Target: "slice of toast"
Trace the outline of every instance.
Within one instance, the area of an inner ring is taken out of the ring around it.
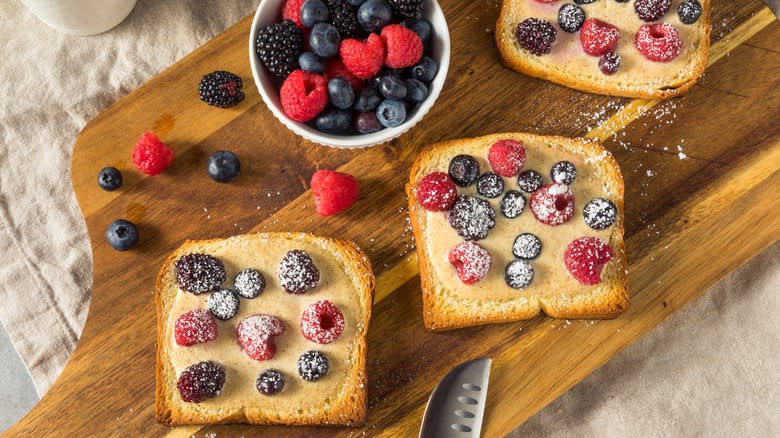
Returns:
[[[453,140],[431,145],[421,152],[412,166],[406,190],[409,201],[410,220],[416,240],[423,297],[423,317],[426,328],[435,331],[475,325],[529,319],[541,312],[559,318],[612,318],[629,308],[623,226],[623,181],[619,167],[609,152],[598,143],[585,140],[517,133],[502,133],[482,137]],[[504,187],[503,194],[491,199],[478,195],[474,185],[457,188],[458,195],[467,195],[488,201],[495,212],[495,224],[486,237],[474,241],[489,252],[491,259],[488,274],[473,284],[464,284],[449,257],[450,250],[465,240],[451,224],[450,211],[429,211],[420,204],[419,181],[432,172],[448,172],[451,159],[463,153],[476,159],[483,175],[492,169],[487,157],[493,143],[507,139],[519,142],[525,150],[524,170],[534,170],[542,175],[543,185],[551,185],[551,166],[560,161],[568,161],[576,167],[576,180],[569,185],[574,197],[573,216],[563,224],[553,226],[540,222],[531,206],[532,194],[520,188],[517,177],[501,177]],[[615,255],[602,267],[600,284],[584,285],[568,271],[564,261],[564,253],[571,242],[582,237],[596,237],[609,245]],[[541,240],[541,253],[529,262],[533,269],[533,279],[529,286],[518,289],[509,286],[505,278],[505,267],[516,258],[513,249],[515,237],[523,233],[532,233]],[[585,224],[583,207],[594,198],[606,198],[614,204],[614,222],[599,231]],[[521,192],[527,201],[520,215],[510,219],[501,213],[500,200],[510,190]]]
[[[700,18],[692,24],[684,24],[680,20],[676,11],[683,0],[672,0],[670,10],[655,23],[669,23],[678,31],[682,42],[682,49],[679,55],[669,62],[654,62],[647,59],[634,46],[635,33],[644,23],[635,12],[633,0],[624,3],[612,0],[603,0],[581,5],[586,18],[595,18],[611,24],[620,29],[620,38],[615,51],[623,60],[615,74],[607,75],[601,72],[598,65],[599,57],[586,54],[583,50],[580,41],[580,31],[570,33],[563,31],[558,21],[558,11],[565,2],[542,3],[535,0],[503,0],[500,14],[496,25],[495,39],[503,64],[519,72],[583,91],[614,96],[654,99],[665,99],[683,94],[691,88],[702,74],[706,66],[710,41],[709,0],[701,0],[702,10]],[[537,56],[521,47],[515,35],[518,24],[529,17],[547,20],[557,32],[550,53]]]
[[[155,295],[158,325],[156,384],[156,417],[159,422],[170,425],[232,423],[306,425],[359,425],[364,423],[367,415],[366,356],[367,331],[371,314],[374,278],[368,259],[354,243],[301,233],[259,233],[212,240],[187,241],[168,257],[157,277]],[[196,294],[185,291],[178,281],[176,263],[182,256],[195,253],[211,255],[223,263],[226,273],[221,288],[235,289],[233,278],[241,269],[254,268],[264,275],[265,289],[254,299],[239,298],[239,313],[227,320],[216,320],[219,335],[214,340],[187,346],[178,345],[175,335],[175,322],[179,316],[194,309],[209,309],[208,301],[211,292]],[[250,357],[237,342],[237,327],[242,320],[257,314],[274,315],[285,325],[284,333],[274,338],[276,352],[269,360],[256,360]],[[203,361],[213,361],[225,368],[224,384],[216,396],[197,403],[185,402],[177,386],[177,381],[186,367]],[[319,300],[328,300],[339,308],[343,315],[343,332],[332,342],[325,344],[316,343],[304,337],[301,327],[302,314],[309,305]],[[289,251],[302,250],[308,254],[320,273],[318,286],[301,294],[288,293],[284,290],[278,273],[281,261]],[[320,351],[328,357],[329,371],[317,381],[305,381],[298,372],[298,357],[310,350]],[[269,369],[279,370],[285,379],[284,388],[275,395],[263,395],[256,387],[257,376]]]

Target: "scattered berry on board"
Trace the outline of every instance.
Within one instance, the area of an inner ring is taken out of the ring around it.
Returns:
[[[312,175],[310,185],[316,208],[317,213],[321,216],[325,217],[338,213],[347,209],[355,203],[359,196],[359,185],[357,180],[351,175],[346,173],[323,169],[316,172]]]
[[[345,322],[343,314],[339,308],[328,300],[321,300],[308,305],[302,314],[300,326],[302,335],[308,340],[320,344],[328,344],[339,338],[343,332],[345,327]]]
[[[133,150],[132,159],[136,168],[145,174],[151,176],[157,175],[166,169],[172,162],[174,158],[174,150],[166,145],[152,132],[148,131],[143,134],[137,141]]]
[[[204,361],[188,366],[180,375],[177,382],[177,387],[183,401],[193,403],[199,403],[209,398],[213,398],[218,396],[225,382],[226,375],[224,367],[220,364],[213,361]]]
[[[286,253],[279,266],[278,275],[280,283],[286,292],[294,294],[303,294],[313,289],[319,284],[320,278],[320,272],[309,255],[304,250],[293,250]]]
[[[492,259],[488,251],[475,242],[471,241],[466,241],[457,245],[450,250],[448,257],[449,262],[453,265],[460,280],[465,284],[472,284],[477,282],[486,276],[490,269]]]
[[[280,336],[285,332],[285,327],[281,320],[275,316],[264,314],[257,314],[248,317],[239,323],[236,330],[236,336],[241,349],[251,358],[255,360],[268,360],[273,358],[276,352],[275,337]]]
[[[232,107],[244,100],[245,96],[241,90],[242,86],[242,81],[240,77],[232,73],[225,71],[215,71],[203,76],[199,85],[199,96],[200,100],[210,105],[222,108]]]
[[[223,263],[217,258],[207,254],[199,253],[192,253],[181,256],[174,264],[177,281],[180,288],[197,295],[218,289],[226,279],[226,271]]]
[[[302,379],[309,382],[316,381],[326,376],[329,370],[329,361],[327,357],[323,352],[311,350],[304,353],[300,356],[297,362],[297,367],[298,373]]]
[[[109,244],[117,251],[125,251],[135,246],[138,240],[138,231],[135,224],[127,220],[119,219],[111,223],[106,230],[105,237]]]
[[[211,155],[207,163],[207,172],[210,178],[219,183],[227,183],[236,179],[240,174],[240,162],[238,157],[233,153],[229,151],[218,151]]]
[[[454,183],[446,173],[440,172],[432,172],[421,179],[420,183],[418,184],[416,196],[422,206],[429,211],[445,211],[452,208],[458,196],[457,189]]]
[[[565,265],[570,274],[583,285],[594,285],[600,283],[603,268],[614,256],[613,250],[609,244],[598,238],[594,237],[581,237],[571,242],[567,247],[564,253],[564,259]]]
[[[217,321],[213,314],[204,309],[195,309],[179,316],[174,323],[174,330],[175,340],[178,345],[185,346],[209,342],[216,339],[218,335]]]
[[[262,372],[258,377],[256,381],[256,388],[261,394],[268,395],[274,395],[282,391],[285,385],[285,377],[280,371],[273,369],[269,369]]]
[[[123,180],[122,175],[120,171],[114,167],[106,167],[101,169],[98,175],[98,183],[101,188],[106,191],[112,191],[116,190],[121,187]]]

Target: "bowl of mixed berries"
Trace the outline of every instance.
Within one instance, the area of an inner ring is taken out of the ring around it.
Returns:
[[[252,22],[249,43],[250,64],[257,87],[266,105],[285,126],[306,139],[324,145],[343,148],[362,148],[386,142],[401,135],[420,121],[433,105],[443,86],[449,64],[450,44],[447,22],[436,0],[262,0]]]

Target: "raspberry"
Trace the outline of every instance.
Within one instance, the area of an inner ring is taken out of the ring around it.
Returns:
[[[460,195],[451,209],[448,214],[448,221],[458,234],[466,240],[480,240],[486,238],[489,232],[495,225],[496,213],[488,201],[478,198],[466,195]]]
[[[347,209],[352,206],[359,196],[359,186],[357,180],[350,174],[328,170],[319,170],[312,175],[310,185],[316,208],[317,213],[323,217],[335,214]]]
[[[137,141],[133,151],[132,160],[137,169],[146,174],[151,176],[159,174],[163,171],[170,165],[174,158],[174,150],[163,143],[160,140],[154,133],[149,131],[144,133]]]
[[[433,211],[445,211],[451,209],[458,195],[456,186],[447,173],[440,172],[433,172],[423,177],[418,186],[417,193],[417,197],[420,203],[426,210]]]
[[[488,160],[495,173],[505,177],[517,176],[524,166],[526,153],[521,143],[513,140],[500,140],[491,146],[488,153]]]
[[[652,22],[658,20],[664,16],[670,9],[672,1],[670,0],[636,0],[634,6],[635,11],[641,20],[648,22]]]
[[[550,52],[557,35],[557,30],[547,21],[535,18],[528,18],[519,23],[516,29],[515,34],[519,45],[533,54],[539,56]]]
[[[196,253],[184,255],[175,262],[175,270],[178,284],[183,289],[196,295],[215,290],[220,287],[226,279],[226,273],[224,265],[220,260],[208,254]]]
[[[299,28],[303,31],[305,28],[302,23],[301,18],[301,8],[305,0],[286,0],[283,6],[282,11],[282,18],[286,20],[292,20],[296,25]]]
[[[449,253],[448,260],[455,268],[458,276],[463,283],[468,285],[478,282],[487,275],[491,265],[491,256],[488,251],[473,241],[467,241],[459,244],[452,248]]]
[[[303,294],[314,288],[319,284],[320,276],[320,272],[309,255],[304,250],[293,250],[286,253],[280,264],[278,274],[280,285],[284,288],[286,292],[294,294]]]
[[[325,80],[322,76],[300,70],[295,70],[284,81],[280,89],[280,100],[283,111],[287,116],[296,121],[301,122],[305,122],[313,119],[324,109],[328,101],[327,84]]]
[[[246,318],[238,324],[236,331],[238,342],[244,352],[251,358],[257,360],[268,360],[274,357],[276,350],[274,337],[282,335],[285,330],[284,324],[275,316],[264,314],[257,314]]]
[[[349,70],[339,58],[335,58],[328,61],[325,67],[325,71],[324,76],[327,81],[336,77],[342,77],[348,80],[356,93],[363,88],[364,84],[363,80],[354,75]]]
[[[301,332],[306,339],[321,344],[328,344],[338,339],[343,332],[345,323],[343,314],[337,306],[326,300],[320,300],[309,305],[304,311],[301,318]]]
[[[581,237],[571,242],[567,247],[564,253],[564,261],[567,269],[571,275],[584,285],[593,285],[598,284],[601,280],[601,273],[604,265],[610,261],[614,256],[613,250],[609,244],[598,238],[594,237]]]
[[[588,18],[584,22],[580,31],[580,42],[583,49],[588,55],[595,56],[600,56],[615,49],[618,44],[620,36],[620,30],[613,25],[594,18]]]
[[[175,340],[178,345],[187,346],[212,341],[218,337],[218,333],[217,322],[214,316],[208,311],[204,309],[195,309],[179,316],[174,323],[174,328]]]
[[[213,361],[204,361],[189,366],[181,373],[177,382],[177,387],[183,400],[187,402],[199,403],[209,398],[216,397],[220,392],[225,382],[225,370],[223,366]]]
[[[385,55],[385,49],[381,38],[374,33],[371,33],[365,42],[354,39],[346,39],[342,41],[339,50],[342,61],[349,71],[359,78],[364,79],[369,79],[377,75],[381,68]]]
[[[640,27],[635,36],[635,46],[639,52],[643,54],[647,59],[656,62],[668,62],[676,58],[680,53],[682,49],[682,42],[678,31],[671,25],[667,23],[659,24],[647,24]]]
[[[392,24],[384,27],[380,34],[386,48],[385,65],[392,68],[402,68],[414,66],[422,58],[423,50],[422,40],[415,32],[399,24]]]
[[[532,211],[537,220],[548,225],[555,226],[562,224],[568,221],[573,217],[574,211],[574,197],[569,187],[563,184],[554,183],[536,190],[531,196],[529,204]]]

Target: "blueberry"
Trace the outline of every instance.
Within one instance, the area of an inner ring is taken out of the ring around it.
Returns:
[[[587,203],[583,210],[583,217],[586,224],[591,228],[598,230],[602,230],[611,226],[617,218],[617,209],[614,203],[607,199],[603,198],[595,198]]]
[[[347,130],[350,126],[352,121],[350,112],[343,109],[331,109],[333,110],[326,111],[319,115],[315,120],[315,125],[318,130],[330,133],[340,133]]]
[[[384,100],[379,105],[376,111],[377,118],[383,126],[391,128],[401,125],[406,119],[406,106],[401,102],[393,100]]]
[[[571,163],[567,161],[561,161],[554,164],[551,169],[551,178],[554,182],[563,184],[570,185],[575,181],[577,173],[575,166]]]
[[[315,54],[323,58],[329,58],[337,55],[339,51],[339,46],[341,38],[337,29],[334,25],[327,23],[316,23],[312,29],[309,38],[309,43],[312,50]]]
[[[423,102],[427,98],[429,93],[428,88],[425,84],[418,80],[413,78],[408,78],[404,81],[407,91],[406,100],[411,102],[418,103]]]
[[[537,190],[542,186],[543,182],[541,174],[533,170],[525,170],[518,175],[517,183],[520,188],[527,193],[531,193]]]
[[[521,192],[514,190],[508,190],[500,202],[500,211],[502,215],[510,219],[515,218],[523,212],[527,201]]]
[[[406,97],[407,91],[406,85],[404,83],[401,79],[395,76],[388,75],[383,77],[380,81],[379,86],[379,90],[386,99],[395,100],[402,100]]]
[[[273,369],[268,369],[259,375],[256,381],[256,387],[259,392],[265,395],[273,395],[282,391],[285,385],[285,378],[283,374],[277,370]]]
[[[210,311],[217,319],[225,321],[230,319],[236,315],[239,311],[240,301],[237,293],[229,289],[218,289],[211,294],[208,299],[208,306]]]
[[[100,187],[104,190],[109,191],[113,191],[119,188],[122,184],[123,180],[122,175],[120,171],[114,167],[106,167],[101,169],[98,176],[98,183]]]
[[[236,179],[240,173],[240,162],[238,158],[234,153],[227,151],[218,151],[211,155],[207,164],[207,171],[209,176],[215,181],[222,183],[227,183]]]
[[[432,26],[429,21],[423,18],[417,19],[407,19],[401,22],[401,24],[418,34],[418,35],[423,42],[426,42],[430,37],[432,33]]]
[[[378,106],[382,99],[378,90],[376,87],[366,86],[360,91],[356,97],[353,107],[356,111],[363,112],[374,110]]]
[[[697,0],[685,0],[678,6],[677,13],[679,18],[682,23],[687,24],[692,24],[699,20],[702,12],[702,7],[701,3]]]
[[[542,247],[542,242],[538,237],[531,233],[522,233],[515,238],[512,247],[512,252],[514,256],[520,259],[529,260],[537,258],[540,255]]]
[[[377,117],[375,112],[371,111],[364,112],[358,113],[354,120],[355,127],[358,132],[363,134],[367,134],[379,131],[384,128]]]
[[[505,281],[510,288],[519,289],[523,289],[530,285],[533,280],[534,274],[533,268],[529,262],[525,260],[513,260],[506,266],[504,274]]]
[[[480,175],[477,181],[477,193],[488,198],[495,198],[501,195],[504,189],[504,184],[502,179],[498,174],[491,172],[487,172],[481,175]]]
[[[329,369],[329,362],[327,356],[323,353],[319,351],[308,351],[299,357],[297,364],[298,373],[303,380],[308,381],[315,381],[320,379],[328,373]]]
[[[601,72],[606,75],[611,75],[615,73],[619,68],[621,64],[622,60],[621,56],[614,52],[615,51],[610,51],[601,56],[598,62],[598,66]]]
[[[558,23],[562,30],[569,33],[573,33],[579,30],[584,22],[585,18],[585,13],[581,7],[573,4],[568,3],[561,6],[558,12]]]
[[[234,277],[234,288],[241,297],[248,299],[253,299],[260,295],[264,290],[266,286],[266,281],[264,275],[256,269],[249,268],[241,271]]]
[[[457,155],[450,161],[448,169],[449,175],[455,184],[462,187],[468,187],[476,182],[480,174],[480,166],[476,159],[469,155]]]
[[[325,67],[323,62],[318,56],[313,53],[309,52],[303,52],[299,57],[298,61],[300,66],[303,71],[315,73],[322,73]]]
[[[129,221],[121,219],[120,220],[116,220],[110,224],[105,233],[105,236],[109,244],[115,249],[119,251],[124,251],[133,247],[138,242],[138,231],[136,225]]]
[[[589,4],[594,2],[597,0],[574,0],[574,2],[578,5]]]
[[[433,80],[438,70],[438,66],[435,61],[431,58],[427,56],[423,56],[419,63],[411,68],[411,74],[413,78],[420,80],[424,82],[429,82]]]
[[[367,0],[358,8],[357,17],[358,22],[363,29],[369,32],[378,32],[385,26],[391,22],[392,18],[392,10],[389,4],[384,0]]]
[[[300,16],[301,22],[305,27],[309,28],[313,27],[316,23],[327,22],[329,18],[329,11],[325,3],[321,0],[305,0],[301,7]]]
[[[347,0],[348,3],[353,6],[359,6],[363,4],[366,0]]]
[[[336,77],[329,80],[327,86],[328,93],[330,102],[334,107],[342,109],[347,109],[351,107],[353,103],[355,95],[352,87],[349,81],[341,77]]]

